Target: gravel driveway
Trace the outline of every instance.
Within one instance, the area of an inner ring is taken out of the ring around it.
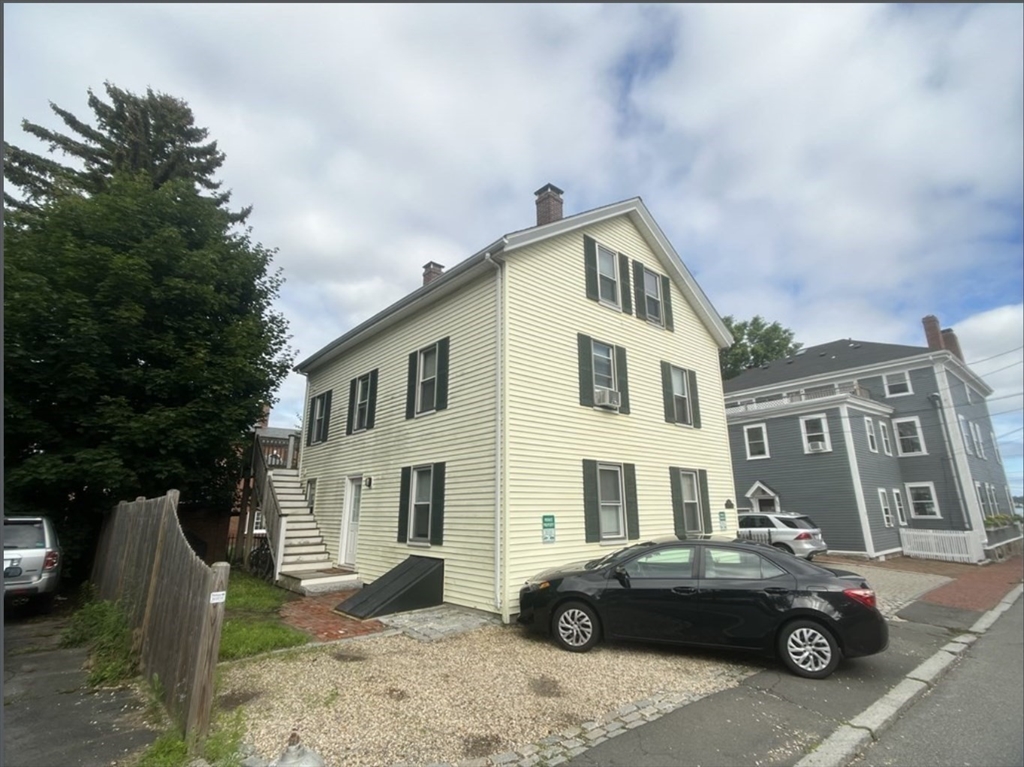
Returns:
[[[533,764],[575,755],[621,729],[638,726],[693,700],[737,685],[743,678],[766,668],[762,659],[681,649],[601,645],[585,655],[569,653],[515,626],[490,625],[461,634],[423,642],[404,633],[363,637],[222,665],[219,704],[226,709],[243,706],[250,740],[260,753],[272,758],[279,755],[293,727],[297,727],[304,743],[324,756],[331,766],[372,767],[400,764]],[[888,618],[925,592],[951,580],[941,576],[842,563],[865,576],[879,595],[879,607]],[[394,624],[415,637],[430,637],[423,630],[435,624],[423,614],[396,615]]]

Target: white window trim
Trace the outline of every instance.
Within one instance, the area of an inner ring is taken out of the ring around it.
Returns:
[[[685,496],[685,484],[682,480],[684,475],[690,475],[693,479],[693,487],[695,492],[695,496],[694,500],[690,502],[696,504],[696,512],[695,516],[698,526],[695,530],[686,529],[687,534],[702,534],[705,532],[703,528],[704,522],[703,516],[701,510],[701,488],[697,472],[684,470],[679,470],[680,489],[682,498],[683,509],[684,529],[686,525],[686,505],[688,502]]]
[[[804,454],[811,454],[810,443],[808,439],[807,426],[807,421],[817,419],[821,419],[824,439],[825,450],[819,452],[831,452],[832,450],[827,414],[822,413],[804,416],[800,418],[800,424],[803,441]]]
[[[975,444],[977,455],[982,459],[987,460],[983,439],[982,430],[979,424],[975,422],[972,426],[975,432]]]
[[[888,457],[893,455],[889,429],[888,425],[885,421],[879,420],[879,429],[883,451]]]
[[[596,339],[592,338],[590,343],[591,347],[590,353],[591,355],[591,366],[593,386],[595,392],[600,389],[611,391],[618,391],[618,377],[616,363],[616,349],[615,345]],[[597,374],[595,361],[596,359],[595,344],[600,344],[610,349],[610,356],[612,387],[607,387],[598,385],[596,379]]]
[[[997,499],[996,501],[995,485],[991,483],[987,483],[986,488],[990,506],[993,516],[1000,513],[998,506]]]
[[[1015,515],[1016,512],[1011,491],[1009,485],[1004,485],[1005,490],[1011,516]]]
[[[326,407],[326,392],[317,395],[313,399],[313,405],[312,422],[313,426],[311,444],[319,444],[326,441],[323,432],[324,422],[327,416]]]
[[[370,374],[368,373],[356,378],[355,415],[352,428],[353,432],[365,431],[368,427],[369,415]],[[360,408],[365,404],[365,416],[364,423],[360,426]],[[360,398],[360,393],[365,393],[365,399]]]
[[[976,493],[983,517],[987,517],[991,515],[986,498],[983,484],[979,481],[975,481],[975,485]]]
[[[438,344],[436,343],[418,350],[417,369],[416,396],[416,416],[435,412],[437,404],[437,378],[439,363]],[[428,409],[423,406],[422,397],[423,383],[432,379],[425,379],[423,375],[424,369],[424,355],[430,351],[434,351],[434,373],[433,377],[434,384],[433,401]]]
[[[622,302],[623,282],[619,267],[619,260],[617,252],[597,242],[595,251],[596,255],[596,266],[598,285],[598,302],[603,305],[617,310],[622,311]],[[613,302],[603,297],[601,293],[601,249],[612,255],[612,259],[617,300],[617,302]]]
[[[914,393],[912,387],[911,378],[908,371],[897,371],[896,373],[883,374],[883,382],[887,398],[892,398],[912,395]],[[891,393],[890,388],[889,377],[896,375],[903,375],[907,388],[906,392]]]
[[[901,457],[923,456],[928,454],[926,445],[924,439],[919,416],[909,416],[907,417],[892,419],[894,430],[894,437],[898,454]],[[898,425],[905,422],[913,422],[916,427],[917,437],[921,447],[920,451],[908,452],[904,452],[901,439],[899,433]]]
[[[627,539],[626,501],[625,494],[623,464],[605,463],[599,463],[597,467],[598,480],[597,485],[599,538],[602,543],[623,541]],[[619,489],[619,526],[621,531],[620,535],[609,535],[605,533],[602,522],[603,520],[602,509],[604,502],[601,496],[601,471],[612,470],[617,472]]]
[[[997,461],[1001,466],[1003,463],[1000,450],[995,436],[994,432],[990,432],[990,436],[993,448],[994,453]]]
[[[903,501],[902,492],[897,488],[893,488],[892,493],[893,491],[894,504],[896,509],[898,522],[902,526],[907,526],[907,521],[906,510]]]
[[[407,530],[407,543],[421,546],[430,544],[430,536],[433,508],[433,494],[434,472],[432,463],[412,467],[411,472],[412,479],[410,485]],[[428,511],[427,516],[427,533],[426,538],[414,538],[415,532],[415,512],[419,472],[424,470],[430,470]]]
[[[689,370],[674,365],[670,365],[670,375],[672,379],[670,383],[672,387],[673,418],[676,425],[689,427],[693,428],[693,401],[692,394],[689,390]],[[682,375],[684,394],[686,405],[685,420],[679,420],[676,408],[676,394],[674,384],[674,371],[679,371]]]
[[[751,424],[743,426],[744,432],[744,437],[747,460],[760,460],[770,458],[770,450],[767,438],[767,434],[766,423],[760,423],[756,424]],[[765,452],[764,455],[751,455],[749,431],[753,429],[760,429]]]
[[[892,512],[889,504],[887,492],[885,488],[878,488],[878,493],[884,526],[888,528],[894,527],[894,522]]]
[[[934,482],[928,481],[923,482],[908,482],[904,484],[907,495],[907,503],[911,518],[918,519],[942,519],[941,509],[938,503]],[[915,512],[912,488],[926,487],[930,490],[932,502],[935,509],[935,514],[931,515],[926,514],[922,515]]]
[[[870,452],[875,453],[879,452],[873,419],[869,417],[865,417],[864,419],[866,431],[868,448]]]
[[[661,275],[646,267],[643,268],[644,276],[644,283],[642,287],[643,296],[645,301],[644,308],[645,314],[648,322],[659,327],[664,327],[665,323],[665,301],[662,292],[662,284]],[[652,275],[655,279],[657,287],[657,299],[659,307],[659,316],[658,320],[652,319],[648,311],[647,300],[650,295],[647,290],[646,277],[648,274]]]
[[[969,455],[973,455],[974,453],[972,446],[973,438],[973,430],[970,424],[963,415],[958,415],[962,437],[966,451]]]

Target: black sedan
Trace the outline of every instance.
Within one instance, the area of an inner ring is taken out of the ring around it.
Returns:
[[[521,591],[519,623],[554,636],[560,647],[573,652],[586,652],[600,640],[634,640],[776,653],[793,674],[811,678],[829,677],[841,659],[880,653],[888,646],[888,625],[876,606],[875,594],[861,576],[804,561],[766,545],[744,540],[684,539],[669,537],[629,546],[597,559],[546,571],[528,581]]]

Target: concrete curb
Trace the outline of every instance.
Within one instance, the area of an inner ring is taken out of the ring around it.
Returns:
[[[968,633],[957,637],[906,675],[904,680],[847,724],[843,724],[815,749],[796,763],[795,767],[845,767],[857,757],[865,747],[874,741],[910,706],[942,677],[956,659],[974,643],[978,637],[986,632],[1001,615],[1009,609],[1024,592],[1024,584],[1020,584],[972,625]]]

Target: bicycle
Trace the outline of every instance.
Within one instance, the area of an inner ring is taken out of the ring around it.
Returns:
[[[269,582],[273,580],[274,568],[273,557],[267,536],[261,536],[257,545],[251,553],[249,559],[249,570],[253,575]]]

